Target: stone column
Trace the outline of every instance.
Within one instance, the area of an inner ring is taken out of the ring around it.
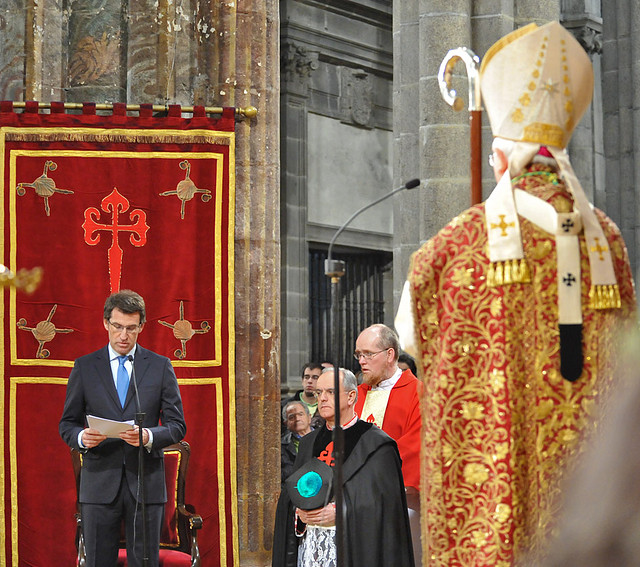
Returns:
[[[24,67],[20,69],[20,74],[24,73],[24,88],[23,95],[25,100],[51,101],[64,100],[65,95],[61,86],[62,78],[61,73],[66,63],[65,56],[60,47],[65,44],[62,3],[44,3],[33,0],[28,0],[24,3],[26,20],[19,20],[25,24],[15,38],[8,29],[6,35],[2,30],[2,25],[0,21],[0,37],[6,38],[8,45],[2,47],[3,52],[8,47],[11,51],[17,44],[24,49]],[[16,25],[17,19],[10,18],[4,23],[10,26]],[[0,63],[0,74],[4,74],[4,68]],[[6,15],[17,16],[17,14],[6,11]],[[11,100],[18,100],[23,97],[13,96]],[[24,43],[20,44],[23,37]]]
[[[421,177],[419,132],[420,116],[420,62],[421,54],[419,36],[419,2],[393,2],[393,64],[394,68],[393,91],[393,186],[398,187],[411,178]],[[422,194],[424,187],[419,187],[394,199],[394,233],[393,240],[394,252],[393,273],[394,304],[397,306],[402,285],[406,278],[410,254],[419,246],[421,240],[419,207],[424,198]]]
[[[69,47],[65,86],[66,95],[64,100],[68,102],[120,102],[126,100],[126,79],[127,71],[126,48],[128,37],[126,27],[126,8],[120,0],[106,0],[100,3],[70,2],[68,10],[68,39]]]
[[[462,46],[471,47],[471,23],[468,2],[458,2],[458,9],[453,9],[450,1],[429,2],[428,8],[420,3],[394,3],[394,172],[394,179],[397,184],[411,177],[420,177],[422,184],[419,189],[403,193],[396,203],[394,210],[396,233],[394,239],[394,288],[397,299],[407,272],[410,254],[435,233],[445,223],[469,205],[469,139],[468,112],[456,113],[445,103],[440,94],[437,79],[439,65],[449,49]],[[460,93],[465,92],[466,81],[455,82]]]
[[[235,287],[236,295],[236,404],[239,541],[241,566],[246,567],[270,565],[273,523],[280,486],[280,405],[280,204],[279,97],[280,91],[279,24],[277,0],[243,0],[240,4],[233,2],[225,3],[219,26],[222,36],[217,89],[219,103],[237,106],[255,105],[258,109],[257,119],[237,124],[236,169]]]
[[[632,266],[636,271],[640,263],[640,231],[637,220],[640,215],[640,201],[636,196],[640,181],[640,161],[636,158],[640,147],[640,131],[637,127],[640,110],[640,94],[634,86],[640,81],[640,45],[637,32],[640,27],[640,15],[634,3],[608,3],[604,2],[602,6],[603,28],[603,57],[602,92],[604,120],[604,147],[606,163],[606,211],[619,226],[627,245]]]

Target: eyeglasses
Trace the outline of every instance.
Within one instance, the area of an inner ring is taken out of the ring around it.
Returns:
[[[134,325],[124,326],[118,323],[115,323],[109,320],[108,322],[117,333],[122,333],[120,332],[125,331],[127,335],[132,335],[139,331],[140,325]]]
[[[335,389],[331,388],[327,389],[323,389],[325,390],[319,389],[315,390],[314,393],[316,394],[317,398],[321,397],[323,393],[326,393],[329,397],[333,397],[335,394]]]
[[[306,414],[306,412],[302,411],[298,411],[300,412],[290,413],[287,416],[287,420],[292,420],[296,419],[300,417],[304,417]]]
[[[367,360],[371,359],[376,355],[382,352],[386,352],[389,348],[380,351],[374,352],[354,352],[353,355],[355,359],[359,361],[361,357],[363,357]]]

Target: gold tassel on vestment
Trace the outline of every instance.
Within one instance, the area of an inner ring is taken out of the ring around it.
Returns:
[[[621,300],[618,285],[616,284],[612,285],[592,285],[590,289],[589,296],[590,299],[589,306],[594,309],[600,309],[621,308]]]
[[[493,262],[490,264],[487,274],[487,287],[494,287],[516,283],[529,283],[531,279],[530,271],[526,260],[524,258]]]

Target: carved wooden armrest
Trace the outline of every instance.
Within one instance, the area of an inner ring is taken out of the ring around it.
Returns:
[[[200,567],[201,563],[200,553],[197,538],[198,530],[202,528],[203,520],[201,516],[190,511],[183,505],[179,505],[177,510],[179,514],[185,517],[189,523],[191,539],[191,567]]]

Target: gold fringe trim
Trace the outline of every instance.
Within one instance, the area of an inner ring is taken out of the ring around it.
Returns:
[[[592,285],[589,292],[589,306],[594,309],[600,309],[621,308],[621,301],[618,284],[612,285]]]
[[[491,262],[487,274],[487,287],[494,287],[516,283],[531,283],[531,277],[530,270],[525,258],[495,262]]]
[[[180,134],[171,134],[166,132],[134,130],[128,130],[128,134],[121,131],[116,133],[105,130],[96,133],[84,131],[80,132],[73,129],[64,129],[60,128],[54,132],[45,133],[41,132],[35,133],[19,133],[15,132],[7,133],[6,137],[7,141],[24,142],[58,141],[71,142],[95,142],[131,143],[176,144],[209,144],[230,146],[230,140],[226,137],[219,137],[215,135],[195,134],[185,131],[175,130]]]

